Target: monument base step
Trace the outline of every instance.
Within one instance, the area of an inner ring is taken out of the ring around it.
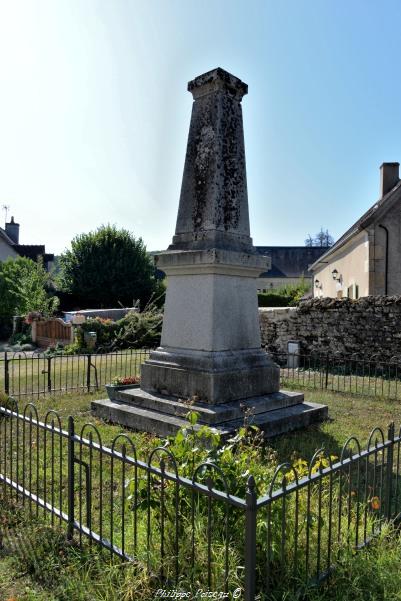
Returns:
[[[134,389],[120,395],[125,398],[115,402],[105,399],[91,402],[92,413],[99,418],[138,431],[144,431],[161,436],[174,436],[180,428],[189,426],[185,416],[190,409],[198,412],[200,416],[196,429],[206,425],[214,428],[225,438],[231,435],[244,424],[244,414],[238,402],[217,406],[204,404],[188,405],[171,398],[149,394],[140,389]],[[327,406],[303,401],[303,394],[281,391],[269,395],[244,400],[241,404],[245,409],[252,408],[251,423],[258,426],[265,434],[266,439],[325,420],[328,416]]]

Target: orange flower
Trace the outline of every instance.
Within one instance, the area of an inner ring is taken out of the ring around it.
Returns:
[[[379,510],[381,505],[379,497],[376,496],[371,499],[371,506],[373,510]]]

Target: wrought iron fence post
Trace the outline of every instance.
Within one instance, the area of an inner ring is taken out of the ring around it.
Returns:
[[[51,363],[52,359],[53,358],[49,357],[47,359],[47,388],[48,392],[51,392],[52,388],[51,371]]]
[[[68,421],[68,464],[67,468],[68,472],[68,515],[67,538],[68,541],[72,541],[74,532],[75,510],[75,497],[74,490],[75,486],[74,467],[75,460],[74,443],[75,431],[74,420],[72,416],[69,416]]]
[[[5,393],[8,395],[10,391],[9,388],[9,361],[7,352],[5,352],[4,357],[4,379]]]
[[[325,389],[329,388],[328,387],[328,383],[329,367],[329,356],[330,355],[326,354],[325,372]]]
[[[386,491],[387,495],[386,502],[386,516],[389,521],[392,517],[392,512],[391,508],[392,504],[393,474],[393,467],[394,445],[395,427],[394,422],[390,422],[388,429],[388,440],[390,444],[387,449],[387,489]]]
[[[247,484],[246,499],[245,532],[245,595],[244,597],[245,601],[254,601],[256,588],[256,535],[257,513],[257,499],[255,481],[253,476],[250,476]]]
[[[90,392],[91,382],[91,356],[89,353],[87,356],[87,365],[86,384],[88,392]]]

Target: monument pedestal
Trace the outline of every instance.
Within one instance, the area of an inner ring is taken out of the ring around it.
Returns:
[[[277,391],[279,387],[279,372],[278,368],[261,349],[251,349],[236,351],[218,351],[214,352],[198,351],[186,351],[182,349],[166,349],[161,347],[155,351],[151,352],[150,357],[142,366],[141,375],[141,388],[147,391],[183,399],[198,399],[210,404],[220,404],[228,402],[266,394]]]
[[[121,393],[118,402],[98,401],[92,403],[93,411],[99,416],[132,428],[162,435],[174,434],[178,428],[188,425],[185,419],[190,404],[200,414],[199,427],[206,425],[217,428],[223,436],[231,434],[244,423],[243,407],[252,409],[253,420],[269,437],[322,420],[327,416],[327,407],[303,402],[303,394],[279,391],[279,368],[261,348],[256,282],[257,277],[268,268],[269,258],[258,255],[253,246],[250,233],[241,102],[248,89],[242,81],[220,68],[196,78],[187,85],[194,99],[175,235],[169,248],[156,257],[157,267],[168,276],[161,345],[141,367],[141,388]]]
[[[262,396],[245,399],[241,402],[229,402],[218,405],[196,402],[191,405],[178,400],[174,397],[157,394],[152,394],[140,389],[134,389],[119,393],[119,400],[113,401],[106,399],[92,402],[92,411],[96,417],[139,431],[144,431],[161,436],[174,436],[180,428],[188,427],[188,421],[184,418],[190,409],[199,413],[199,420],[195,427],[196,430],[205,425],[215,429],[220,433],[223,439],[233,435],[244,423],[245,410],[250,410],[251,417],[247,421],[263,430],[266,439],[328,419],[327,406],[304,402],[303,393],[281,391]]]

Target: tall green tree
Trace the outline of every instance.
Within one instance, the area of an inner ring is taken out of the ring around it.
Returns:
[[[127,229],[118,229],[114,226],[108,225],[103,225],[95,231],[78,235],[71,241],[71,250],[66,250],[60,257],[60,265],[59,284],[61,289],[79,298],[83,306],[97,308],[102,307],[106,308],[120,305],[131,306],[134,301],[139,299],[142,306],[146,303],[158,287],[153,263],[141,238],[135,238]]]
[[[16,315],[25,315],[32,311],[37,311],[46,316],[52,315],[57,308],[59,302],[58,298],[49,294],[50,277],[44,268],[42,262],[36,262],[24,257],[13,258],[0,263],[0,336],[7,336],[10,330],[12,317]]]

